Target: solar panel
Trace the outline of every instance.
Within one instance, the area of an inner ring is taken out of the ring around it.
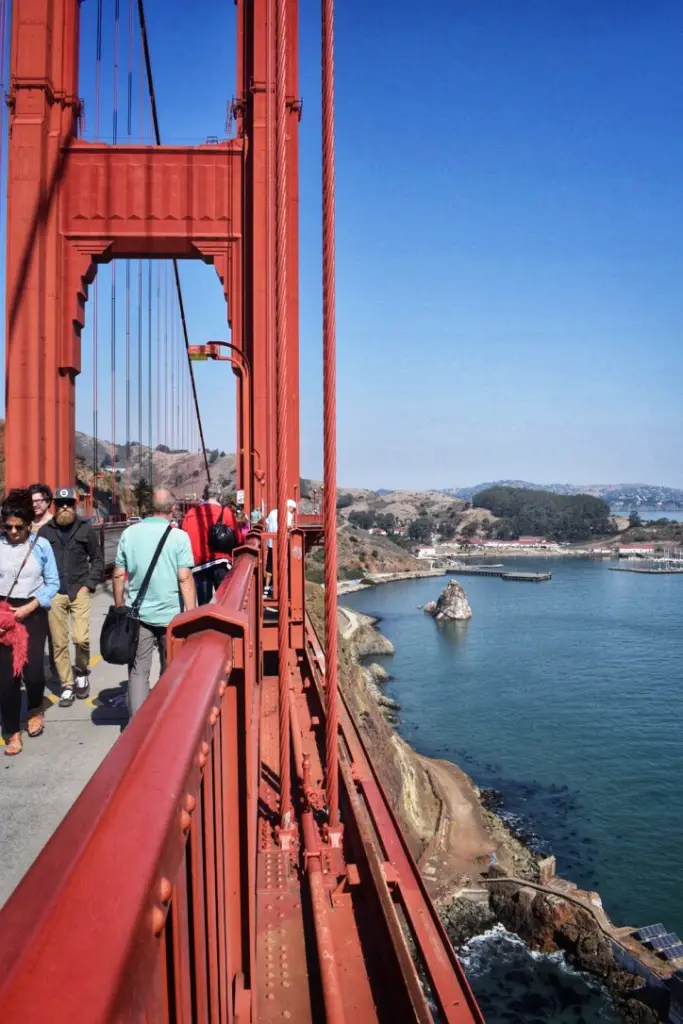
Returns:
[[[666,949],[662,952],[662,956],[667,960],[675,960],[683,957],[683,944],[679,942],[678,944]]]
[[[666,930],[662,923],[651,925],[640,929],[635,933],[635,937],[641,941],[646,941],[656,936],[662,935],[666,933]]]
[[[649,943],[656,952],[662,952],[667,949],[680,943],[680,940],[675,933],[666,933],[666,934],[652,938]]]

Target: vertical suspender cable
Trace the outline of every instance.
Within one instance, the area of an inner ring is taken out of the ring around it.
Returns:
[[[276,211],[277,222],[276,243],[276,336],[277,352],[276,395],[277,429],[276,445],[277,455],[277,493],[278,521],[277,544],[278,597],[279,732],[280,778],[280,812],[282,828],[288,828],[291,818],[289,680],[289,595],[288,562],[288,458],[288,333],[287,310],[287,166],[286,104],[287,0],[278,0],[276,30],[277,43],[276,78]]]
[[[164,261],[164,329],[163,333],[164,341],[164,421],[163,444],[168,447],[168,409],[169,387],[168,358],[168,353],[169,301],[168,276],[168,263]]]
[[[210,471],[197,393],[193,367],[189,352],[189,339],[179,273],[178,262],[174,258],[173,269],[177,296],[182,326],[189,374],[191,382],[197,429],[200,437],[207,482],[211,482]],[[141,34],[154,129],[154,134],[156,145],[161,145],[161,140],[151,63],[151,57],[149,47],[144,9],[144,0],[137,0]]]
[[[124,500],[127,511],[131,492],[131,435],[130,431],[131,423],[131,266],[130,259],[127,259],[125,276],[126,366],[126,386],[125,417],[126,421],[125,460],[125,469],[126,485],[124,489]],[[132,88],[133,66],[133,0],[129,0],[128,51],[127,96],[127,137],[130,144],[132,129]]]
[[[156,443],[155,447],[161,443],[161,401],[159,393],[159,389],[161,376],[161,273],[161,261],[157,261],[156,288],[156,372],[157,392]]]
[[[112,508],[116,502],[116,259],[111,261],[111,421],[112,427],[111,450],[111,480]],[[119,45],[120,0],[115,0],[114,55],[113,102],[113,128],[112,139],[113,145],[117,145],[118,127],[118,91]]]
[[[143,370],[143,260],[139,258],[138,263],[138,370],[137,374],[138,382],[138,480],[143,479],[143,383],[144,379]],[[139,116],[138,131],[139,141],[142,141],[144,122],[144,107],[143,76],[140,70],[139,81]],[[133,16],[133,0],[131,0],[131,19]],[[148,267],[151,261],[146,260]]]
[[[0,44],[1,48],[0,57],[0,96],[4,102],[5,90],[6,37],[6,0],[0,0]],[[5,103],[2,101],[0,112],[0,174],[2,174],[4,150],[4,127]]]
[[[93,355],[92,359],[93,393],[93,465],[92,512],[96,512],[96,498],[99,463],[98,424],[99,370],[99,314],[98,287],[99,275],[95,275],[94,284],[93,307]],[[102,53],[102,28],[103,0],[98,0],[96,30],[96,65],[95,88],[95,139],[99,140],[100,128],[101,63]]]
[[[154,483],[153,446],[153,398],[152,375],[152,281],[153,263],[149,259],[148,264],[148,311],[147,334],[148,397],[148,435],[149,462],[148,481],[151,487]]]
[[[138,443],[138,480],[143,476],[142,457],[143,429],[143,405],[142,400],[143,378],[143,358],[142,354],[143,340],[143,267],[142,260],[138,259],[138,286],[137,290],[138,302],[137,347],[138,411],[138,427],[137,431]]]
[[[325,586],[324,605],[326,660],[326,786],[330,825],[336,827],[339,823],[338,786],[338,728],[337,597],[336,466],[336,316],[335,293],[335,154],[334,131],[334,0],[322,0],[322,144],[323,166],[323,318],[324,464],[323,520],[325,553],[324,576]]]

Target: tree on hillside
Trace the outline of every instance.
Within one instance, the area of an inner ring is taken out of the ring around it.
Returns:
[[[372,527],[374,523],[374,517],[372,513],[367,511],[352,511],[347,520],[362,529],[368,529]]]
[[[473,496],[473,506],[487,509],[501,519],[495,529],[496,538],[507,539],[524,535],[542,536],[559,541],[576,542],[614,533],[614,525],[608,504],[603,500],[587,494],[563,495],[550,492],[505,486],[493,486]]]
[[[637,510],[632,510],[629,516],[629,528],[640,528],[643,524],[641,518]]]
[[[471,520],[463,526],[461,531],[461,535],[466,538],[471,538],[477,534],[478,524],[476,520]]]
[[[445,541],[451,540],[455,535],[456,529],[454,523],[449,520],[444,520],[439,523],[437,528],[440,538]]]
[[[151,508],[153,491],[152,487],[145,477],[141,477],[133,489],[133,495],[139,515],[144,516]]]
[[[339,510],[351,506],[353,503],[353,497],[349,492],[344,494],[339,494],[337,498],[336,507]]]
[[[428,516],[420,516],[409,524],[407,531],[408,537],[415,541],[426,542],[430,542],[435,529],[435,522]]]

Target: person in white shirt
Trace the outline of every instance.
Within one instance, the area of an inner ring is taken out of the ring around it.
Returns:
[[[266,564],[264,597],[272,597],[273,550],[273,543],[272,538],[268,538],[267,545],[268,550]],[[266,520],[266,532],[270,534],[277,534],[278,530],[278,510],[276,506],[269,514]],[[296,502],[292,499],[288,499],[287,504],[287,526],[290,530],[294,523],[294,513],[296,510]]]

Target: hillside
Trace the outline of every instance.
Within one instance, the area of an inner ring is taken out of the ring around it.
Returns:
[[[337,535],[338,551],[338,579],[358,579],[369,573],[387,573],[410,572],[420,567],[420,563],[414,556],[387,537],[372,535],[366,531],[344,521],[339,527]],[[324,552],[322,548],[313,552],[307,560],[306,575],[311,582],[323,583],[324,559]]]
[[[437,521],[456,517],[466,506],[466,502],[455,498],[440,491],[382,491],[381,493],[370,490],[338,487],[337,507],[340,516],[346,520],[354,513],[368,512],[376,520],[378,516],[393,516],[398,526],[405,526],[417,518],[427,516]]]
[[[503,486],[490,488],[476,494],[473,499],[474,506],[490,511],[498,519],[489,534],[497,539],[509,539],[521,536],[539,536],[561,542],[579,542],[616,533],[616,528],[607,503],[602,499],[589,495],[559,495],[548,491]]]
[[[502,480],[482,483],[475,486],[445,489],[442,494],[470,501],[476,493],[499,487],[506,487],[536,491],[542,491],[563,495],[573,495],[584,494],[603,499],[612,508],[622,509],[627,512],[639,508],[661,508],[663,512],[683,509],[683,490],[662,485],[637,484],[587,484],[583,485],[563,484],[554,484],[544,485],[515,480]]]

